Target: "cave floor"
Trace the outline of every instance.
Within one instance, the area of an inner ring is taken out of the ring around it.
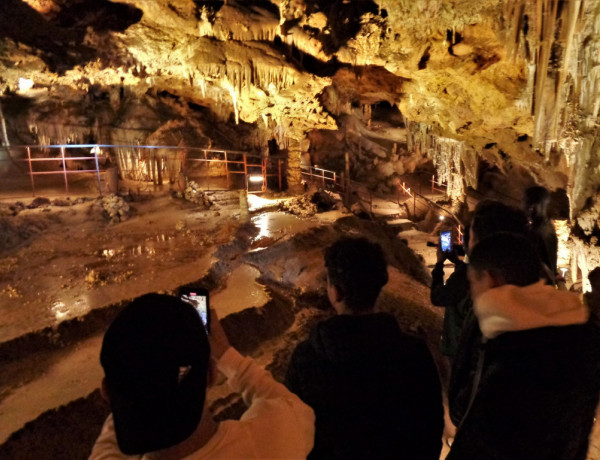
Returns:
[[[208,210],[164,195],[131,203],[133,215],[122,223],[108,224],[92,200],[67,207],[40,207],[21,211],[12,221],[13,246],[0,252],[0,349],[14,341],[24,350],[0,361],[0,455],[9,458],[85,458],[107,413],[96,390],[103,374],[98,359],[103,332],[118,309],[119,302],[153,291],[170,292],[184,284],[202,280],[212,283],[211,304],[223,319],[233,342],[281,379],[294,345],[305,337],[313,322],[330,314],[323,306],[306,306],[301,296],[308,295],[309,303],[323,300],[322,249],[336,234],[331,230],[343,213],[333,211],[302,219],[276,210],[278,200],[251,196],[247,206],[240,206],[239,193],[213,194],[215,205]],[[412,331],[424,330],[433,347],[439,332],[442,312],[428,304],[429,289],[395,268],[390,268],[390,282],[386,288],[382,308],[397,308],[398,301],[404,305],[399,320],[402,327]],[[435,248],[425,245],[436,238],[413,229],[399,234],[430,270],[435,262]],[[223,384],[210,389],[211,410],[226,418],[239,411],[239,402]],[[252,312],[261,309],[268,327],[258,343],[247,343],[244,334],[236,334],[236,322],[243,329],[258,326]],[[599,432],[596,426],[589,458],[597,459]],[[278,318],[286,307],[295,313],[284,325]],[[72,439],[73,425],[83,431],[77,443]],[[64,451],[65,441],[71,445]]]

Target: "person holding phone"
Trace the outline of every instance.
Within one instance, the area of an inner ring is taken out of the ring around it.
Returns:
[[[452,360],[456,354],[464,320],[471,306],[469,299],[469,285],[467,277],[467,264],[460,259],[458,247],[452,244],[452,231],[443,231],[440,236],[440,241],[437,247],[436,255],[437,261],[432,273],[432,282],[430,296],[432,304],[445,309],[442,336],[440,349],[445,356]],[[454,265],[454,271],[444,284],[444,262],[449,259]],[[463,238],[463,246],[466,250],[468,246],[469,225],[467,226]]]
[[[102,383],[102,392],[112,411],[106,421],[90,455],[90,459],[162,459],[185,458],[189,460],[248,458],[274,458],[305,459],[314,444],[314,413],[310,408],[251,359],[241,355],[231,346],[215,313],[211,310],[211,330],[208,336],[199,314],[193,306],[176,297],[149,293],[135,300],[124,308],[108,329],[104,337],[100,359],[106,375]],[[239,420],[229,420],[219,423],[214,421],[206,402],[206,391],[216,370],[211,365],[211,358],[217,369],[225,375],[232,390],[241,394],[248,409]]]

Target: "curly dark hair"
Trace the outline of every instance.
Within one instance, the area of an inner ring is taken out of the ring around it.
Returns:
[[[372,310],[382,287],[388,282],[387,262],[381,246],[363,237],[343,237],[325,250],[325,263],[330,283],[338,289],[347,308],[355,312],[362,312]]]

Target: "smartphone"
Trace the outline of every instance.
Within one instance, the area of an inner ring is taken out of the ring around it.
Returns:
[[[179,289],[179,297],[184,301],[194,306],[200,317],[208,334],[210,330],[209,297],[208,289],[195,287],[184,287]]]
[[[445,231],[440,233],[440,244],[442,251],[446,252],[450,252],[452,249],[452,235],[451,231]]]

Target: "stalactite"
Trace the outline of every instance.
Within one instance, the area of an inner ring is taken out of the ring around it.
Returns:
[[[238,91],[235,86],[235,84],[232,84],[227,78],[224,83],[225,88],[228,92],[231,98],[235,116],[235,123],[239,125],[239,95]]]
[[[505,3],[504,15],[506,23],[508,54],[514,58],[521,57],[526,61],[528,70],[528,85],[525,95],[531,101],[529,105],[524,101],[519,104],[524,108],[530,105],[534,118],[534,142],[545,154],[547,160],[564,132],[566,126],[569,121],[565,115],[566,107],[568,103],[568,80],[570,75],[579,81],[576,65],[580,48],[578,34],[582,27],[582,19],[581,10],[584,0],[574,0],[566,2],[559,0],[510,0]],[[528,34],[524,33],[526,15],[529,20],[527,24]],[[552,62],[558,56],[561,62]]]
[[[439,181],[447,185],[447,193],[450,197],[462,200],[465,194],[465,186],[477,187],[477,152],[471,148],[467,148],[463,142],[448,138],[440,137],[433,134],[431,126],[422,123],[412,122],[405,118],[404,122],[407,129],[407,146],[410,152],[424,152],[434,163]]]
[[[203,98],[206,98],[207,92],[207,84],[205,79],[204,78],[200,78],[199,81],[199,86],[200,86]]]
[[[464,143],[452,139],[439,137],[433,137],[433,147],[427,152],[432,159],[437,171],[439,181],[446,183],[448,196],[455,198],[462,199],[465,192],[461,168],[462,156],[465,149]]]
[[[33,121],[29,123],[30,131],[37,133],[38,143],[41,145],[66,144],[78,144],[85,143],[87,139],[92,136],[97,139],[99,137],[97,132],[95,132],[94,127],[62,124],[47,122]]]

